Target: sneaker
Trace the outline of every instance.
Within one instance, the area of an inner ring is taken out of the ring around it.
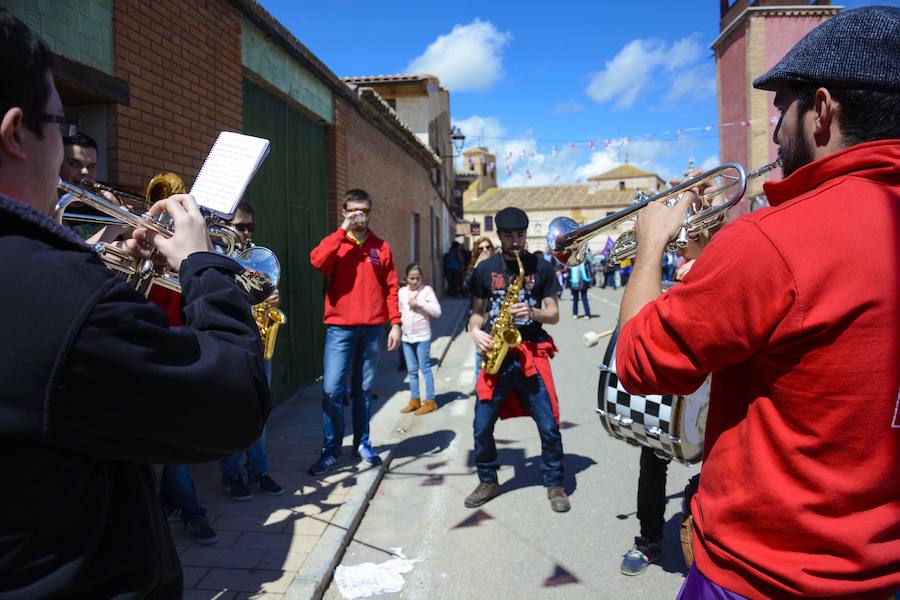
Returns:
[[[570,502],[563,488],[559,486],[554,486],[550,487],[547,487],[547,496],[550,502],[552,510],[555,512],[560,513],[569,511],[571,507]]]
[[[625,556],[620,567],[621,573],[631,576],[635,576],[644,572],[650,563],[655,562],[659,559],[662,553],[662,545],[660,541],[655,542],[651,542],[642,537],[636,537],[634,545]]]
[[[490,500],[501,494],[499,482],[480,482],[473,492],[466,497],[464,505],[468,508],[476,508],[486,503]]]
[[[195,543],[203,545],[215,544],[218,540],[217,535],[204,518],[200,518],[190,521],[186,521],[184,525],[186,531],[190,539]]]
[[[324,474],[337,468],[340,462],[339,458],[331,454],[323,454],[315,463],[308,468],[307,473],[312,476],[318,476]]]
[[[360,444],[352,454],[352,457],[373,466],[382,464],[382,458],[373,450],[369,444]]]
[[[269,496],[279,496],[284,494],[284,488],[278,484],[266,473],[259,476],[258,478],[250,480],[250,485],[255,489]]]
[[[254,498],[254,494],[250,490],[245,483],[243,477],[231,478],[222,477],[222,480],[225,491],[233,500],[240,501],[248,501]]]
[[[181,520],[181,509],[177,508],[171,508],[164,506],[162,506],[163,513],[166,519],[170,523],[177,522]]]

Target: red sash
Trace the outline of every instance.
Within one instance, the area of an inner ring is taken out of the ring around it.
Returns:
[[[181,294],[158,285],[153,285],[150,289],[148,296],[148,300],[162,308],[166,312],[171,326],[183,326],[183,322],[181,316]]]
[[[552,339],[539,342],[524,341],[516,347],[509,349],[509,354],[518,353],[520,366],[526,377],[532,377],[539,373],[548,392],[554,417],[557,424],[560,422],[558,398],[556,392],[549,360],[559,352]],[[530,412],[522,402],[518,392],[513,390],[504,399],[500,409],[499,415],[501,419],[525,416],[530,416]],[[498,374],[487,374],[482,368],[476,386],[477,398],[481,401],[488,401],[492,398],[497,384]]]

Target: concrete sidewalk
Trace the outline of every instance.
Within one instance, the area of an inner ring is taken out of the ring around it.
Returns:
[[[208,511],[208,519],[220,538],[214,546],[193,545],[179,524],[173,523],[171,530],[184,568],[185,599],[281,598],[300,599],[320,597],[365,511],[367,505],[391,459],[397,433],[412,418],[429,418],[402,414],[398,411],[408,402],[408,387],[402,382],[406,374],[397,370],[399,354],[383,352],[373,390],[380,397],[373,402],[371,428],[373,444],[385,460],[385,465],[374,468],[349,460],[352,429],[348,418],[344,448],[345,466],[323,478],[308,477],[305,469],[318,458],[322,439],[321,420],[321,381],[306,386],[274,409],[266,428],[266,445],[271,476],[287,490],[280,498],[258,494],[252,501],[234,502],[223,492],[217,463],[192,466],[199,501]],[[462,330],[469,303],[468,299],[442,299],[443,315],[433,321],[432,359],[439,365],[454,337]]]

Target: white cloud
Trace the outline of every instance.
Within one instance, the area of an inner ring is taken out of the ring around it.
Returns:
[[[698,35],[694,34],[676,41],[670,45],[663,41],[655,38],[635,39],[628,43],[610,60],[605,63],[605,69],[591,74],[589,83],[585,91],[588,96],[598,103],[614,101],[617,108],[623,109],[631,107],[641,94],[656,93],[657,83],[662,79],[671,90],[668,95],[672,100],[684,96],[688,91],[681,81],[690,70],[700,68],[704,60],[704,50],[698,40]]]
[[[584,105],[576,101],[568,101],[557,103],[554,108],[554,113],[557,115],[566,115],[579,112],[585,109]]]
[[[504,128],[496,117],[483,117],[475,115],[468,118],[460,120],[454,120],[453,124],[459,128],[466,137],[466,146],[482,145],[481,138],[485,138],[485,145],[496,146],[498,138],[504,137],[506,132]]]
[[[695,65],[691,70],[676,73],[672,80],[670,88],[664,97],[665,101],[672,102],[686,97],[688,99],[694,98],[701,99],[714,98],[716,94],[716,81],[711,67]]]
[[[438,76],[443,86],[454,92],[480,90],[487,89],[501,77],[503,70],[502,50],[513,37],[509,32],[500,32],[492,23],[477,19],[466,25],[456,24],[450,33],[441,35],[427,47],[424,53],[414,59],[406,68],[406,72],[415,73],[428,73]]]
[[[718,155],[711,155],[702,162],[698,168],[702,171],[707,171],[712,169],[720,165],[721,161]]]
[[[614,150],[607,150],[592,152],[588,163],[579,167],[576,171],[578,178],[585,179],[601,174],[610,170],[621,164]]]
[[[575,147],[562,143],[554,145],[538,142],[532,131],[509,132],[498,117],[476,115],[453,122],[466,134],[466,147],[487,146],[496,157],[496,171],[501,186],[507,187],[572,184],[607,171],[625,162],[652,173],[656,173],[665,180],[682,175],[689,157],[697,148],[699,141],[690,137],[667,141],[651,140],[632,140],[623,145],[612,145],[605,149],[601,140],[593,150],[586,148],[583,142]],[[718,161],[717,157],[711,156],[706,161]],[[457,169],[464,169],[463,164],[457,163]],[[507,167],[511,167],[511,173],[507,175]]]

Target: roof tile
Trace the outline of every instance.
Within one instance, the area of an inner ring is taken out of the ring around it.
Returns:
[[[619,207],[630,204],[635,196],[635,192],[614,190],[591,191],[591,186],[587,184],[579,185],[562,185],[506,188],[492,188],[474,200],[469,200],[464,203],[464,212],[495,212],[510,206],[515,206],[524,210],[613,207]]]

